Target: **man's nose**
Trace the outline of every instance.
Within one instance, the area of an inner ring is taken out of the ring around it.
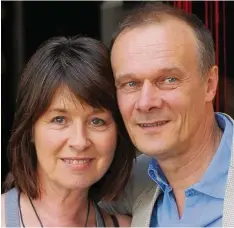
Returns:
[[[138,111],[146,112],[150,112],[152,110],[156,108],[161,108],[162,106],[162,100],[160,96],[160,92],[156,85],[154,85],[151,81],[147,80],[146,81],[145,80],[141,89],[139,100],[137,102],[136,106]]]

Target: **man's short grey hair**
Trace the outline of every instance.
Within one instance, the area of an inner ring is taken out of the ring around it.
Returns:
[[[193,31],[197,39],[197,46],[198,56],[199,68],[201,75],[205,75],[209,71],[211,67],[215,65],[215,54],[214,43],[211,32],[206,28],[204,24],[197,16],[193,14],[189,14],[179,8],[175,8],[167,4],[157,2],[155,3],[146,3],[139,6],[131,11],[123,20],[119,25],[118,29],[114,35],[112,39],[110,48],[112,48],[116,39],[123,31],[127,29],[131,29],[142,26],[148,24],[154,23],[158,23],[162,22],[170,17],[176,18],[180,20],[185,22]]]

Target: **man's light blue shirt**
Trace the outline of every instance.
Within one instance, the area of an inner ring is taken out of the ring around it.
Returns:
[[[224,115],[217,113],[214,115],[220,127],[223,131],[223,135],[218,149],[208,168],[200,181],[185,190],[185,203],[182,217],[180,219],[179,217],[175,199],[173,192],[156,160],[152,159],[148,169],[149,176],[160,186],[162,193],[155,204],[151,219],[150,227],[169,227],[173,226],[202,227],[221,227],[222,225],[223,206],[228,170],[230,162],[233,127],[231,121],[227,119]]]

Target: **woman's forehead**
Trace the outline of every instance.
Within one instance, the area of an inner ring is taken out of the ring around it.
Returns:
[[[48,109],[50,110],[55,109],[62,109],[67,110],[82,109],[83,111],[94,112],[99,112],[108,111],[101,107],[94,107],[89,104],[78,94],[76,94],[70,90],[67,86],[60,86],[55,92],[54,94],[51,102]]]
[[[57,106],[65,108],[67,108],[67,106],[71,106],[71,105],[79,107],[80,106],[90,106],[78,95],[80,94],[75,94],[66,86],[61,86],[57,88],[52,98],[50,105],[50,107]]]

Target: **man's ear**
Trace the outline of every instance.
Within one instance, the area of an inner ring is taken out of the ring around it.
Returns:
[[[206,80],[206,85],[205,100],[209,102],[209,101],[213,101],[214,97],[215,97],[218,85],[218,78],[219,80],[218,71],[218,65],[217,67],[216,65],[212,67],[207,74],[206,77],[205,82]]]

